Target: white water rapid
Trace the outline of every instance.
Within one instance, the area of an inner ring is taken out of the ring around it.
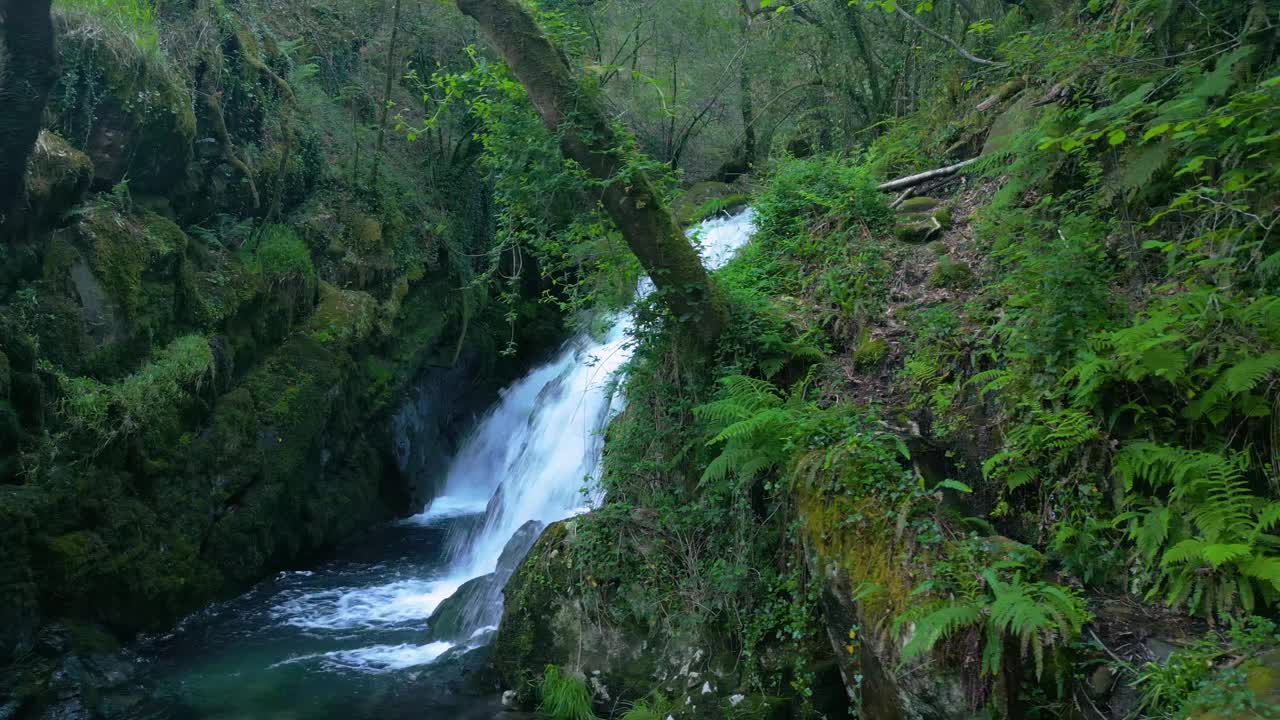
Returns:
[[[633,316],[621,312],[601,339],[582,334],[566,343],[555,358],[503,391],[499,402],[477,426],[452,463],[442,493],[423,512],[406,522],[423,525],[452,521],[461,529],[453,534],[443,570],[434,578],[401,577],[384,584],[305,593],[276,605],[273,611],[277,621],[315,632],[350,631],[425,621],[465,584],[470,588],[457,598],[463,606],[448,633],[432,628],[425,644],[377,645],[328,653],[321,658],[327,665],[378,673],[429,664],[454,647],[474,647],[485,642],[499,619],[502,585],[545,525],[587,510],[600,498],[597,484],[605,424],[622,406],[617,384],[633,350]],[[700,245],[706,266],[720,268],[749,239],[754,227],[751,209],[734,217],[709,220],[690,231]],[[647,279],[637,292],[647,293]]]

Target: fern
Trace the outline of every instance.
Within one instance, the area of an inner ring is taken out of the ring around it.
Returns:
[[[741,375],[734,375],[720,379],[721,390],[717,399],[694,409],[694,415],[712,426],[707,445],[722,446],[718,455],[708,464],[701,477],[701,483],[719,482],[733,476],[741,483],[749,483],[766,471],[785,464],[789,458],[789,437],[796,428],[804,382],[790,398],[784,398],[778,389],[768,381]]]
[[[1124,513],[1116,521],[1127,525],[1145,566],[1160,572],[1148,595],[1161,594],[1169,605],[1185,605],[1194,612],[1228,616],[1238,608],[1251,612],[1260,599],[1269,603],[1280,596],[1280,553],[1268,532],[1280,519],[1280,503],[1268,502],[1252,494],[1244,478],[1249,462],[1244,453],[1228,456],[1150,443],[1133,443],[1117,454],[1113,472],[1130,504],[1144,504],[1146,509]],[[1167,494],[1167,504],[1160,502],[1159,494]]]
[[[1034,663],[1037,679],[1044,674],[1046,652],[1058,650],[1078,637],[1089,616],[1081,600],[1074,592],[1050,583],[1023,581],[1017,572],[1007,581],[999,578],[994,569],[988,568],[979,573],[987,589],[968,600],[948,600],[929,605],[922,611],[899,618],[898,627],[913,618],[912,634],[901,653],[901,660],[906,662],[931,650],[940,642],[966,628],[978,629],[983,638],[981,673],[992,677],[1000,672],[1006,640],[1014,640],[1023,656],[1030,656]]]

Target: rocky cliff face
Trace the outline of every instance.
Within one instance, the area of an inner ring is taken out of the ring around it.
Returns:
[[[350,183],[336,172],[345,151],[326,118],[347,103],[298,78],[284,90],[291,61],[279,47],[287,40],[249,6],[231,12],[219,4],[200,4],[159,29],[172,44],[201,28],[213,42],[181,54],[143,47],[122,28],[80,11],[57,15],[61,73],[27,178],[29,207],[7,241],[0,276],[0,666],[12,665],[0,682],[1,716],[17,707],[26,713],[76,689],[58,669],[67,657],[95,657],[137,631],[161,629],[202,604],[245,587],[272,571],[306,561],[366,527],[420,508],[470,416],[557,333],[557,318],[531,301],[515,301],[528,322],[520,357],[500,358],[495,346],[511,336],[501,309],[480,296],[461,297],[458,266],[439,234],[447,228],[466,246],[482,247],[488,232],[475,198],[459,196],[430,209],[401,168],[415,164],[407,143],[389,142],[380,184]],[[485,192],[475,177],[459,179],[454,189]],[[352,84],[374,69],[342,65]],[[293,102],[308,102],[310,113],[291,113]]]

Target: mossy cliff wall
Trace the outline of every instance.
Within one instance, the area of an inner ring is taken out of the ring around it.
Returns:
[[[64,622],[96,624],[123,640],[137,632],[161,630],[204,603],[236,592],[275,570],[307,561],[373,524],[416,510],[431,496],[442,465],[473,414],[559,335],[559,317],[536,302],[537,286],[509,307],[468,285],[472,260],[490,241],[484,181],[462,166],[445,194],[417,186],[417,173],[433,170],[408,142],[389,140],[378,182],[367,181],[369,155],[354,180],[344,137],[349,107],[369,111],[350,96],[352,84],[380,87],[354,57],[341,63],[348,84],[341,99],[297,69],[280,47],[286,40],[256,4],[198,3],[157,26],[168,52],[146,47],[109,19],[77,11],[57,14],[61,74],[27,179],[29,209],[21,226],[9,228],[0,265],[0,668],[14,662],[0,690],[38,706],[48,679],[22,672],[39,637]],[[521,350],[514,358],[498,352],[512,338]],[[507,314],[521,317],[513,338]],[[335,28],[347,26],[315,8]]]

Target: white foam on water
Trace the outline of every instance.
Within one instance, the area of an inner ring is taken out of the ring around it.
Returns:
[[[403,523],[414,525],[428,525],[441,520],[479,514],[485,511],[488,501],[487,497],[474,495],[466,497],[441,496],[432,501],[423,512],[406,519]]]
[[[376,674],[389,673],[430,664],[454,646],[450,643],[435,642],[424,645],[403,644],[397,645],[377,645],[361,648],[298,656],[272,665],[272,667],[316,661],[325,669]]]
[[[273,618],[284,624],[312,631],[342,631],[390,626],[426,620],[440,603],[456,592],[461,582],[449,579],[431,581],[425,580],[404,580],[371,587],[347,587],[305,593],[291,597],[277,604],[271,611]]]

